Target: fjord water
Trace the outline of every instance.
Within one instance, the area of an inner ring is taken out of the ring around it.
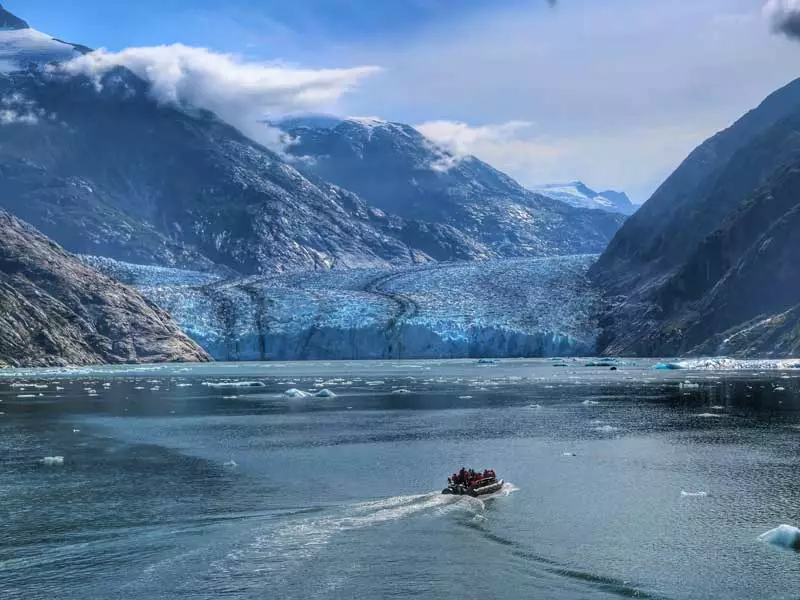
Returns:
[[[246,364],[5,372],[0,380],[0,597],[5,599],[326,598],[614,598],[794,598],[800,588],[800,556],[759,542],[758,535],[782,523],[800,524],[800,485],[796,482],[800,411],[798,372],[663,372],[629,364],[614,372],[577,361],[505,361],[501,364],[425,362]],[[492,466],[508,483],[502,492],[483,500],[446,497],[439,494],[448,474],[462,465]],[[308,391],[330,388],[337,396],[290,398],[283,393],[292,388]],[[254,381],[259,386],[209,386],[205,383]]]

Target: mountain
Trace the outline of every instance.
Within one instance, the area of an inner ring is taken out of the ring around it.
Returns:
[[[26,224],[0,210],[0,363],[16,366],[78,365],[112,363],[208,361],[209,356],[181,332],[166,313],[145,299],[135,290],[118,283],[84,264]]]
[[[600,252],[623,222],[622,216],[572,207],[525,189],[514,180],[474,157],[460,158],[434,143],[410,126],[371,118],[336,118],[321,116],[298,116],[276,122],[294,141],[289,147],[299,169],[357,194],[379,209],[406,219],[416,219],[456,228],[474,240],[493,257],[532,256]]]
[[[551,184],[532,189],[533,191],[544,196],[563,202],[575,207],[595,209],[615,213],[630,215],[637,211],[637,206],[633,204],[627,194],[611,190],[600,192],[596,192],[580,181],[576,181],[565,184]]]
[[[769,96],[761,105],[693,151],[641,209],[628,220],[591,271],[607,299],[601,344],[608,354],[672,355],[685,353],[784,356],[800,350],[800,262],[800,242],[797,233],[800,222],[800,79]]]

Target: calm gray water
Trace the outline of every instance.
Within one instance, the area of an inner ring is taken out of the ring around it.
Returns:
[[[471,362],[347,363],[173,367],[138,370],[108,369],[2,375],[0,394],[0,598],[76,600],[266,598],[536,598],[569,599],[617,597],[745,599],[800,597],[800,555],[759,542],[758,535],[782,523],[800,525],[800,484],[797,477],[800,430],[800,373],[655,372],[638,366],[612,372],[572,362],[564,368],[547,361],[514,361],[486,367]],[[462,465],[493,466],[508,483],[502,493],[483,501],[441,496],[447,475]],[[324,387],[336,392],[336,398],[287,398],[286,389],[317,390]],[[263,387],[217,388],[203,383],[237,380],[259,382]],[[41,463],[47,457],[64,456],[63,465]]]

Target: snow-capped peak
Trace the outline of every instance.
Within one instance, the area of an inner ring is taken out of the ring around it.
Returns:
[[[568,183],[550,184],[533,189],[533,191],[549,198],[563,202],[575,207],[595,209],[626,214],[633,214],[637,208],[625,193],[611,190],[604,192],[596,192],[580,181],[573,181]]]
[[[17,30],[28,29],[30,28],[27,22],[21,19],[8,11],[0,3],[0,31]]]

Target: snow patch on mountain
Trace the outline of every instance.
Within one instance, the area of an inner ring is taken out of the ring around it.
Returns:
[[[41,68],[53,63],[62,63],[81,56],[81,52],[73,45],[57,40],[48,35],[33,29],[6,29],[0,30],[0,72],[5,74],[13,72],[26,70],[32,67]]]

